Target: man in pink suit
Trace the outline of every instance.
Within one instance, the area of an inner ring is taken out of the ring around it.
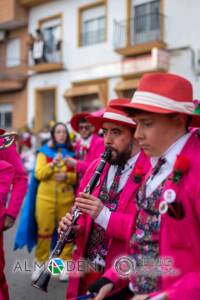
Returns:
[[[101,127],[103,131],[105,148],[112,148],[112,158],[106,165],[100,177],[99,182],[91,195],[81,192],[76,199],[75,205],[81,209],[83,213],[79,219],[76,243],[77,248],[73,254],[73,260],[77,266],[83,257],[87,261],[88,272],[80,279],[81,272],[75,274],[71,271],[66,298],[73,299],[79,295],[85,294],[90,284],[102,275],[103,271],[111,266],[115,258],[122,254],[127,253],[128,244],[126,242],[130,237],[125,236],[126,231],[131,232],[135,222],[134,214],[136,213],[133,200],[135,193],[141,184],[149,166],[149,162],[147,158],[138,146],[134,139],[135,123],[123,113],[109,107],[108,105],[102,117],[88,117],[89,121],[97,128]],[[83,190],[91,179],[100,160],[96,159],[87,171],[81,183],[79,191]],[[71,223],[71,214],[67,214],[62,220],[60,224],[60,229],[65,230]],[[111,100],[109,104],[114,102],[117,100]]]
[[[66,163],[70,166],[75,167],[78,174],[80,178],[82,178],[85,172],[91,163],[91,162],[97,158],[99,158],[104,149],[103,139],[100,137],[95,133],[94,132],[94,128],[91,123],[90,124],[86,118],[86,117],[91,115],[90,114],[86,112],[82,112],[75,115],[71,120],[71,125],[74,130],[80,134],[80,138],[77,142],[75,146],[75,151],[76,159],[69,157],[66,159]]]
[[[138,191],[135,202],[137,211],[136,222],[136,227],[131,236],[129,254],[134,266],[129,274],[130,281],[128,285],[132,295],[131,300],[153,299],[158,300],[200,300],[200,186],[199,180],[200,160],[200,139],[198,130],[189,130],[189,127],[200,127],[200,115],[196,114],[191,83],[182,77],[172,74],[154,73],[144,75],[141,80],[130,104],[114,105],[119,109],[125,109],[137,124],[135,137],[146,154],[150,156],[152,167],[144,183]],[[116,266],[108,271],[102,276],[111,282],[95,290],[97,294],[95,300],[102,300],[114,286],[118,286],[118,282],[122,280]],[[152,260],[153,264],[149,273],[143,274],[144,262],[147,258]],[[94,291],[94,285],[90,289]]]
[[[6,200],[6,198],[10,189],[14,174],[14,167],[10,164],[4,161],[0,160],[0,246],[0,295],[0,299],[2,300],[7,299],[9,298],[8,293],[8,287],[6,281],[5,276],[3,272],[4,266],[5,265],[3,247],[2,248],[3,242],[3,235],[2,231],[4,226],[4,217],[5,211],[4,204]]]
[[[27,176],[24,169],[19,155],[16,150],[16,146],[17,145],[13,144],[7,148],[5,148],[0,150],[0,200],[1,204],[0,209],[0,224],[1,222],[0,231],[0,300],[8,300],[9,298],[8,288],[5,276],[3,272],[5,263],[4,259],[3,242],[3,231],[8,229],[12,227],[18,214],[24,197],[27,189]],[[6,199],[9,191],[12,186],[11,193],[8,205],[6,206]],[[5,131],[0,128],[0,134],[3,134]]]

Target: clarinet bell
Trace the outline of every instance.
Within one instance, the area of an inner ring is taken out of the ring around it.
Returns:
[[[14,143],[17,137],[17,133],[15,132],[11,132],[9,133],[7,132],[1,135],[0,136],[0,149],[8,148],[10,146]]]
[[[48,284],[51,277],[51,275],[49,271],[46,271],[42,272],[38,279],[32,283],[33,287],[35,287],[39,289],[45,291],[43,292],[47,292]]]

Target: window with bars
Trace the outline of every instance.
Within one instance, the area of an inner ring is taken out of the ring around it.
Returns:
[[[105,5],[101,5],[96,7],[81,11],[80,17],[81,21],[81,28],[80,45],[83,46],[95,44],[105,42],[106,22],[105,9]]]
[[[146,42],[159,39],[160,35],[160,0],[153,0],[155,1],[150,1],[139,4],[140,2],[136,1],[135,3],[133,0],[133,10],[132,15],[133,13],[132,35],[132,40],[133,44],[137,44]]]
[[[13,116],[12,109],[12,105],[8,104],[3,104],[1,105],[0,106],[0,128],[7,129],[13,128],[12,127],[12,122]]]

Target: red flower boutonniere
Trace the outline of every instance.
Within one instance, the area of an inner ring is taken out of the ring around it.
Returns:
[[[134,176],[134,180],[136,183],[140,183],[142,179],[143,173],[144,175],[143,167],[139,166],[135,168]]]
[[[84,145],[82,147],[82,151],[86,153],[88,151],[88,147]]]
[[[172,179],[174,183],[178,183],[180,180],[183,174],[187,172],[190,166],[190,162],[188,158],[186,156],[182,155],[177,155],[177,158],[175,164],[174,163],[173,174]]]

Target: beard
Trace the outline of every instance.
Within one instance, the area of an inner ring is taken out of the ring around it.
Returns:
[[[128,145],[126,149],[122,152],[120,152],[116,149],[111,148],[113,153],[117,154],[115,156],[115,158],[111,158],[110,163],[110,165],[117,165],[122,166],[120,165],[125,165],[127,161],[131,158],[132,149],[133,147],[132,143]]]

